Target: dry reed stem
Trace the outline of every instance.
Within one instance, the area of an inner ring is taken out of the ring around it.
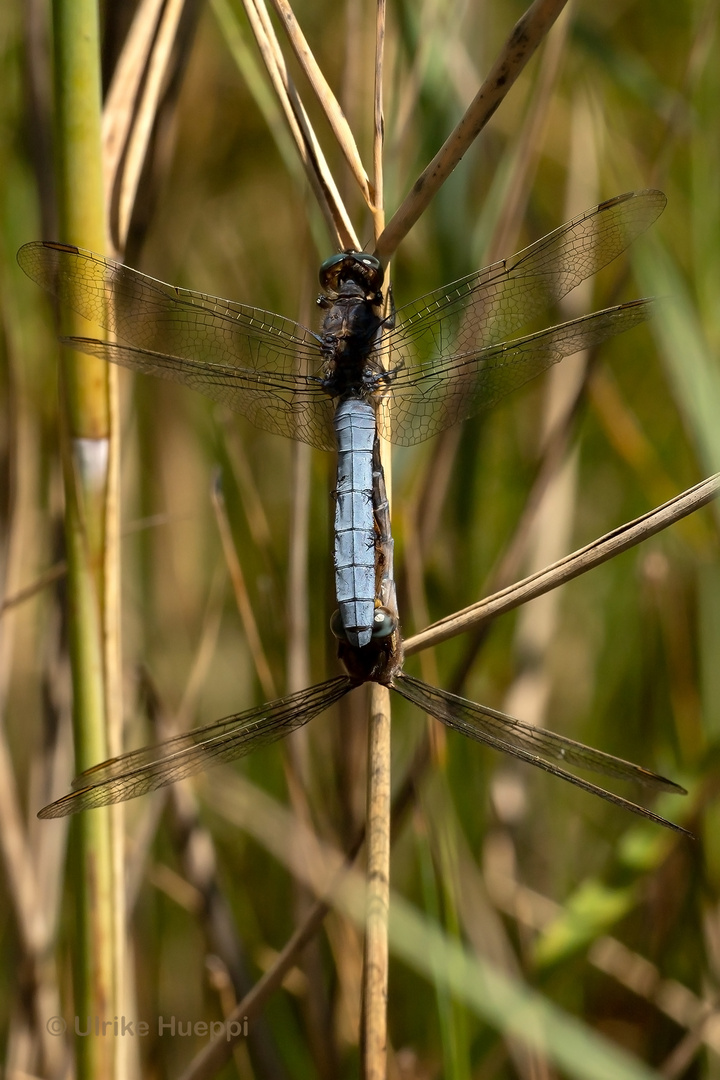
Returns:
[[[286,691],[295,692],[310,684],[310,645],[312,634],[310,614],[309,562],[310,542],[311,486],[312,451],[308,444],[294,440],[291,446],[291,501],[287,580],[285,592],[287,613]],[[292,752],[294,756],[293,765],[297,767],[298,777],[303,783],[308,779],[306,733],[297,732],[291,740]],[[307,325],[310,317],[310,304],[306,299],[299,312],[301,324]],[[310,282],[303,292],[306,298],[310,296]],[[266,547],[270,549],[269,534]]]
[[[103,110],[102,132],[105,199],[108,210],[108,242],[113,256],[119,258],[124,251],[130,219],[157,109],[159,91],[174,33],[171,27],[178,8],[177,0],[166,7],[165,0],[143,0],[137,11],[116,66]],[[159,55],[155,47],[158,36],[162,41]]]
[[[370,695],[370,713],[368,730],[367,829],[367,895],[363,971],[361,1051],[363,1066],[362,1072],[363,1080],[385,1080],[387,1064],[387,1015],[389,959],[388,936],[390,859],[391,759],[390,751],[391,729],[389,689],[373,683]]]
[[[365,935],[363,957],[361,1031],[360,1042],[363,1080],[387,1080],[387,1023],[389,956],[388,933],[390,883],[391,815],[391,709],[389,688],[373,683],[369,698],[367,798],[367,889]],[[384,142],[383,98],[383,77],[386,12],[385,0],[377,0],[375,31],[373,174],[376,200],[373,214],[376,239],[384,226],[383,146]],[[390,501],[392,480],[390,448],[383,445],[382,454],[387,494]]]
[[[223,424],[223,431],[225,446],[233,477],[237,487],[252,540],[258,552],[266,557],[266,570],[277,576],[267,555],[272,549],[273,535],[257,485],[248,459],[247,452],[234,416],[230,421]]]
[[[264,695],[268,700],[274,699],[277,695],[272,672],[262,642],[250,600],[241,564],[235,546],[227,514],[223,495],[218,483],[213,483],[211,500],[219,532],[224,556],[231,580],[238,609],[244,628],[247,641]]]
[[[374,235],[376,242],[385,227],[384,180],[384,126],[383,103],[384,79],[384,58],[386,23],[386,0],[376,0],[376,32],[373,113],[373,179],[375,194],[373,213]]]
[[[187,729],[196,710],[197,698],[207,678],[208,669],[215,651],[222,621],[226,572],[220,564],[213,575],[198,642],[191,662],[180,702],[172,715],[171,722],[166,719],[170,713],[160,698],[159,692],[147,673],[143,673],[144,696],[147,700],[147,711],[158,732],[160,740]],[[157,830],[166,800],[165,794],[157,793],[148,801],[149,807],[139,827],[135,828],[133,835],[134,847],[128,860],[126,876],[126,904],[128,912],[132,912],[136,903],[146,860]]]
[[[707,478],[651,511],[607,533],[555,563],[483,600],[437,622],[405,642],[405,653],[411,654],[446,640],[548,592],[633,547],[711,502],[720,492],[720,473]]]
[[[3,618],[6,612],[30,599],[50,585],[59,580],[67,574],[67,564],[66,560],[61,560],[38,576],[32,584],[19,589],[0,603],[0,618]]]
[[[322,72],[313,54],[289,4],[284,0],[271,0],[277,15],[281,19],[294,52],[326,116],[333,133],[367,205],[371,210],[376,202],[370,187],[370,182],[361,160],[356,142],[345,116],[336,98]]]
[[[336,244],[341,249],[358,248],[359,243],[337,188],[299,96],[289,74],[266,9],[262,0],[243,0],[244,6],[269,76],[312,189]]]
[[[516,25],[480,89],[461,120],[433,159],[413,185],[409,194],[395,213],[376,243],[375,253],[385,260],[391,256],[487,123],[565,6],[568,0],[536,0]]]
[[[310,596],[308,577],[310,521],[311,472],[312,450],[307,444],[297,442],[293,448],[291,489],[292,493],[287,590],[287,690],[292,693],[310,684],[309,643],[311,639],[311,628],[309,616]]]
[[[180,703],[175,713],[175,726],[183,731],[187,729],[197,709],[197,701],[206,683],[211,662],[216,649],[221,627],[226,586],[226,577],[225,568],[219,564],[215,569],[210,585],[198,642],[193,659],[189,667],[188,676]]]

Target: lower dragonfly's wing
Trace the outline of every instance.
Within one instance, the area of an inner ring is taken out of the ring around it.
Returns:
[[[127,753],[86,770],[73,781],[73,792],[43,808],[37,815],[41,818],[56,818],[83,810],[128,800],[166,786],[217,764],[234,760],[285,737],[344,696],[354,685],[347,676],[339,676],[289,696],[223,719],[208,726],[179,735],[162,743]]]
[[[528,725],[502,712],[478,705],[451,693],[434,688],[400,670],[393,678],[393,687],[403,696],[450,728],[468,737],[534,765],[614,804],[662,825],[688,835],[687,830],[632,802],[576,776],[555,762],[559,762],[606,776],[639,783],[652,789],[687,794],[683,788],[671,781],[639,766],[544,729]]]
[[[92,339],[72,337],[60,339],[63,344],[121,366],[183,384],[199,391],[211,399],[244,416],[255,426],[263,430],[304,442],[323,450],[334,450],[336,445],[333,424],[335,405],[313,376],[285,373],[266,373],[220,363],[209,363]]]
[[[224,402],[250,418],[263,412],[254,403],[255,389],[266,375],[266,400],[278,393],[281,414],[285,409],[284,400],[301,380],[306,394],[304,429],[308,443],[325,448],[334,448],[331,417],[318,377],[323,373],[318,337],[300,324],[270,312],[166,284],[119,263],[74,246],[49,242],[25,244],[18,253],[18,263],[29,277],[59,299],[61,305],[108,330],[128,349],[113,351],[112,345],[99,355],[142,372],[152,372],[185,383],[217,400],[218,379],[226,383]],[[277,421],[273,431],[299,438],[283,421]],[[247,372],[255,372],[258,381],[252,386],[246,379]],[[80,347],[91,352],[88,338]],[[159,366],[157,356],[166,358]]]
[[[439,357],[416,368],[402,367],[391,376],[389,393],[378,403],[378,425],[384,437],[398,445],[410,445],[433,436],[448,427],[491,408],[503,397],[537,376],[565,357],[594,346],[647,320],[653,308],[654,300],[644,298],[599,311],[515,340],[476,352]]]

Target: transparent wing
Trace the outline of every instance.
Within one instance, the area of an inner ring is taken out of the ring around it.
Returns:
[[[594,346],[647,320],[655,302],[651,300],[637,300],[582,317],[480,352],[440,358],[418,370],[401,369],[391,383],[391,394],[380,401],[377,410],[379,429],[385,438],[399,445],[409,445],[431,437],[448,427],[491,408],[503,397],[532,379],[565,357]]]
[[[538,767],[612,803],[664,826],[689,835],[683,828],[630,801],[576,776],[555,761],[599,774],[641,784],[651,789],[686,794],[685,790],[673,782],[639,766],[544,729],[525,724],[508,715],[430,686],[401,671],[393,676],[393,687],[403,696],[453,730]]]
[[[661,191],[649,190],[619,196],[598,205],[506,260],[494,264],[419,299],[395,313],[395,326],[382,339],[388,351],[386,364],[392,370],[399,369],[391,388],[393,442],[405,445],[430,437],[447,427],[491,407],[500,397],[531,379],[572,350],[533,357],[533,336],[510,342],[499,351],[494,348],[617,257],[658,218],[667,203]],[[597,313],[598,323],[588,327],[589,339],[576,338],[578,350],[636,325],[637,308],[625,318],[622,307],[613,310],[619,314],[600,337],[598,331],[606,313]],[[545,330],[536,341],[539,347],[548,341]],[[384,435],[391,437],[385,420]]]
[[[402,444],[414,443],[483,410],[566,355],[627,329],[648,316],[649,306],[625,305],[500,346],[500,342],[615,258],[661,214],[667,200],[659,190],[624,194],[597,206],[513,256],[432,293],[397,311],[394,329],[386,335],[390,369],[398,369],[380,412],[383,434]],[[247,416],[254,424],[325,449],[333,448],[332,407],[318,380],[322,367],[317,337],[301,325],[268,312],[165,284],[117,263],[68,245],[44,242],[25,245],[17,256],[25,273],[72,309],[114,332],[123,345],[103,345],[84,338],[75,342],[78,347],[135,369],[183,382]],[[392,424],[388,420],[388,404],[392,403]]]
[[[133,751],[102,763],[80,774],[73,782],[74,792],[41,809],[39,818],[56,818],[91,808],[128,800],[155,790],[197,773],[208,767],[245,756],[262,747],[285,737],[344,696],[355,685],[345,676],[340,676],[294,694],[175,737],[163,743]]]
[[[582,282],[613,261],[659,217],[666,205],[666,196],[656,189],[622,194],[600,204],[548,234],[510,258],[489,266],[396,310],[395,327],[384,337],[394,354],[393,362],[403,361],[409,366],[420,366],[444,353],[464,354],[497,344],[554,305]]]
[[[280,373],[272,374],[215,363],[208,363],[91,339],[74,337],[60,339],[63,343],[81,351],[122,366],[186,385],[247,418],[254,425],[260,429],[304,442],[323,450],[334,450],[336,445],[333,423],[335,404],[312,377]]]
[[[77,347],[133,369],[185,383],[249,417],[267,415],[275,424],[269,429],[329,450],[334,447],[331,406],[317,379],[323,372],[318,338],[302,325],[266,311],[162,283],[133,269],[74,246],[45,242],[26,244],[18,253],[18,263],[29,277],[59,299],[60,303],[113,333],[127,348],[99,343],[83,338],[75,342]],[[293,410],[287,406],[299,392],[302,396],[303,425],[296,429]],[[279,401],[273,416],[267,403],[275,395]],[[255,404],[261,381],[264,393],[264,403]]]

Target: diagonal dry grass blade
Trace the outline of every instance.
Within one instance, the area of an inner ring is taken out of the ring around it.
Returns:
[[[568,0],[536,0],[516,25],[483,84],[461,120],[432,161],[412,186],[409,194],[395,213],[377,242],[375,252],[381,259],[389,258],[427,207],[434,196],[485,126],[550,29]]]
[[[260,635],[250,599],[240,559],[236,550],[227,514],[220,476],[216,474],[211,493],[211,500],[217,523],[226,564],[229,572],[237,605],[258,676],[265,698],[269,700],[278,696],[271,669]]]
[[[438,621],[405,642],[405,653],[408,655],[444,641],[550,591],[640,543],[711,502],[720,492],[720,474],[714,474],[648,513],[600,537],[561,560],[481,601]]]

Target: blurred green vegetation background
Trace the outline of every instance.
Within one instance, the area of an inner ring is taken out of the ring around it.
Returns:
[[[427,680],[656,770],[688,786],[688,799],[663,798],[655,808],[698,834],[695,845],[455,736],[432,731],[434,754],[392,848],[392,886],[469,947],[667,1077],[719,1077],[720,855],[717,802],[720,725],[720,583],[717,510],[711,507],[497,624],[477,650],[462,636],[407,664]],[[392,277],[398,305],[520,248],[595,203],[627,190],[661,187],[669,205],[650,235],[596,280],[562,319],[642,294],[661,296],[657,322],[605,345],[596,361],[558,478],[524,529],[521,574],[555,559],[690,486],[719,467],[720,83],[718,3],[577,0],[397,254]],[[128,747],[153,741],[157,715],[203,724],[265,699],[225,566],[210,495],[219,469],[232,532],[277,694],[288,689],[288,649],[307,650],[308,681],[338,673],[330,634],[332,456],[311,452],[307,634],[288,626],[287,590],[297,447],[253,428],[187,390],[122,372],[122,647]],[[254,47],[238,6],[218,2],[201,7],[175,104],[163,114],[128,245],[127,262],[160,279],[278,312],[316,327],[317,266],[332,250],[257,73]],[[62,561],[55,332],[50,304],[16,267],[16,248],[33,238],[64,239],[52,230],[51,75],[42,4],[8,0],[0,7],[0,576],[7,601]],[[393,457],[393,515],[401,617],[406,635],[480,598],[517,528],[537,466],[552,411],[582,370],[575,357],[480,420]],[[0,627],[0,702],[5,730],[1,784],[17,792],[35,875],[47,893],[63,1016],[72,1017],[73,882],[63,874],[66,825],[34,820],[48,782],[43,749],[68,712],[60,578],[3,611]],[[393,0],[387,11],[386,200],[389,217],[459,117],[524,7],[519,3]],[[135,1015],[216,1020],[227,1006],[185,866],[175,811],[158,797],[128,806]],[[315,948],[262,1016],[273,1069],[242,1051],[221,1075],[348,1078],[357,1074],[361,936],[343,916],[331,914]],[[389,1026],[393,1078],[556,1076],[545,1064],[398,959],[391,967]],[[306,902],[282,864],[210,806],[205,793],[230,781],[212,773],[192,785],[200,820],[213,839],[218,879],[252,982],[272,963]],[[364,690],[311,724],[295,753],[309,819],[321,836],[342,848],[364,815]],[[370,162],[374,8],[300,1],[295,12]],[[0,1024],[5,1062],[31,1071],[33,1033],[16,914],[23,892],[9,876],[0,881]],[[149,1037],[134,1049],[145,1077],[177,1077],[206,1039]],[[288,801],[286,744],[259,752],[236,768],[281,801]],[[403,703],[395,709],[394,764],[400,776],[427,721]],[[329,140],[327,154],[364,243],[372,241],[372,228]],[[133,6],[117,0],[104,11],[109,74]],[[63,794],[73,773],[69,752],[49,795]],[[506,214],[515,184],[526,192]]]

